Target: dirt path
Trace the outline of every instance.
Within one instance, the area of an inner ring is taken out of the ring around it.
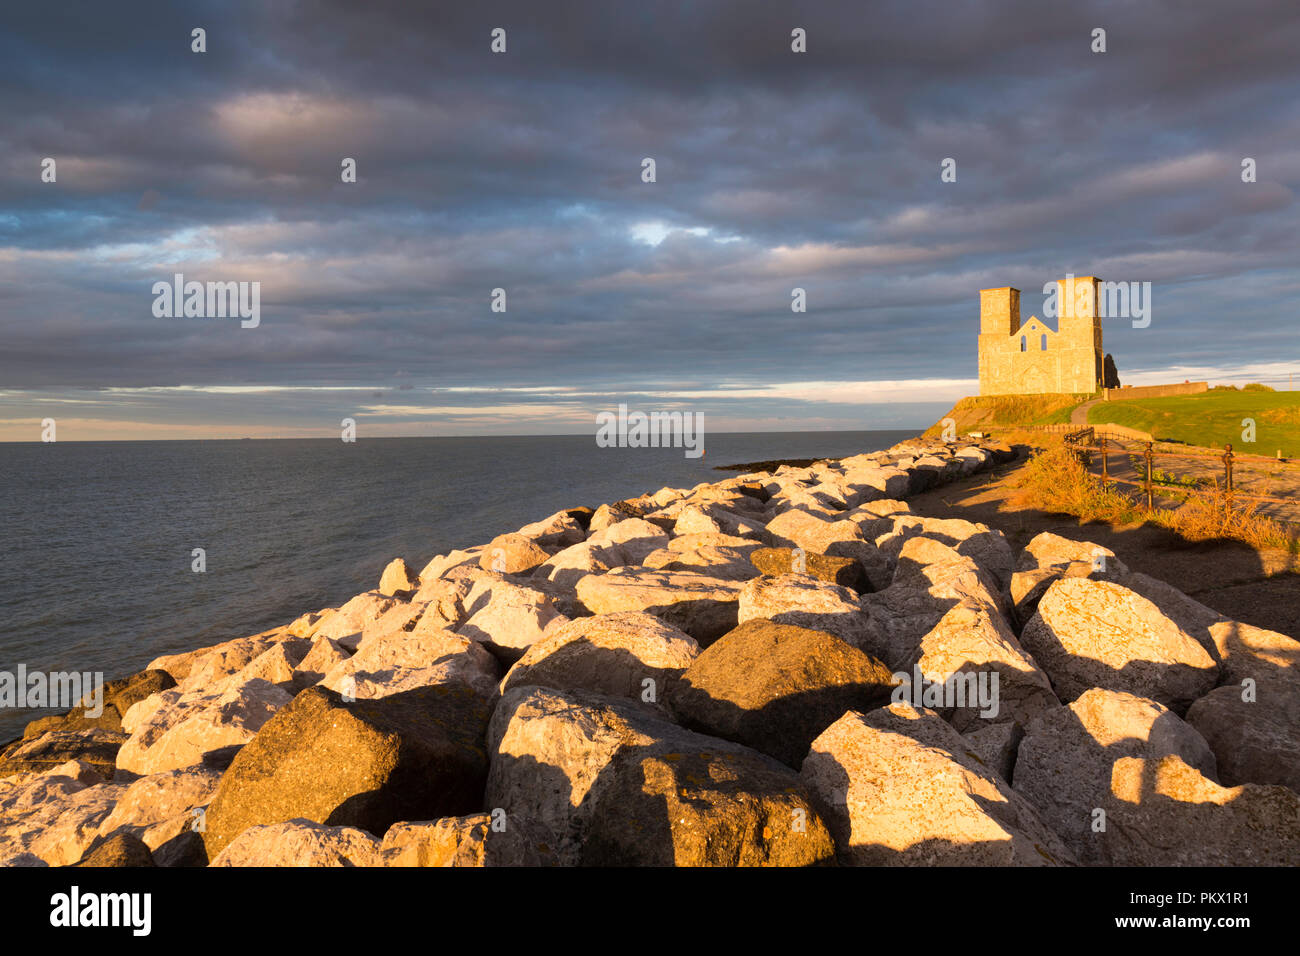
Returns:
[[[1002,530],[1017,551],[1041,531],[1050,531],[1073,540],[1088,541],[1110,548],[1132,569],[1165,581],[1231,618],[1300,638],[1300,558],[1282,550],[1260,551],[1236,540],[1189,541],[1165,528],[1149,524],[1122,526],[1094,523],[1081,526],[1076,518],[1016,507],[1012,499],[1022,461],[918,495],[908,501],[917,514],[977,521]]]
[[[1102,400],[1095,399],[1076,406],[1071,412],[1071,416],[1070,420],[1071,424],[1088,425],[1088,410]]]

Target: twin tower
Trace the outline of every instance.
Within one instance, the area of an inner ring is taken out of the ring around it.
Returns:
[[[981,315],[978,342],[980,394],[1093,393],[1103,386],[1106,370],[1102,347],[1102,331],[1097,312],[1099,278],[1093,277],[1069,278],[1056,281],[1055,296],[1049,295],[1045,310],[1058,314],[1058,327],[1055,331],[1034,315],[1022,327],[1020,319],[1020,290],[1009,287],[986,289],[980,292]]]

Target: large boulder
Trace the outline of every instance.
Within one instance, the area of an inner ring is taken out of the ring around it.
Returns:
[[[380,848],[383,865],[389,867],[462,867],[539,866],[554,862],[549,856],[536,848],[520,831],[519,825],[508,820],[503,814],[478,813],[459,817],[448,817],[433,821],[402,822],[394,824],[385,834]]]
[[[1268,678],[1291,682],[1300,682],[1300,641],[1283,634],[1235,621],[1225,620],[1211,625],[1209,629],[1215,659],[1221,662],[1222,683],[1240,686],[1243,680]]]
[[[148,775],[202,763],[223,752],[231,752],[249,742],[266,722],[291,699],[286,691],[261,679],[254,679],[214,694],[194,693],[183,694],[177,689],[168,690],[138,703],[124,716],[124,726],[131,734],[116,755],[116,768],[137,774]]]
[[[1181,714],[1195,700],[1210,691],[1218,681],[1218,666],[1201,644],[1181,629],[1151,601],[1118,584],[1077,577],[1056,580],[1040,600],[1037,611],[1021,632],[1021,642],[1051,678],[1059,699],[1070,702],[1093,686],[1155,699]]]
[[[894,516],[891,530],[875,538],[875,543],[886,555],[897,556],[905,542],[912,537],[923,536],[947,545],[961,555],[970,558],[996,581],[999,589],[1004,590],[1009,586],[1015,563],[1014,555],[1003,534],[984,525],[960,519],[942,519],[906,514]]]
[[[762,575],[775,576],[786,574],[805,574],[818,580],[848,588],[860,594],[872,590],[871,584],[861,563],[851,558],[798,551],[792,548],[758,548],[749,555],[749,560]]]
[[[651,552],[667,546],[671,536],[660,526],[642,518],[630,518],[612,524],[605,528],[591,533],[587,539],[588,543],[598,547],[608,548],[617,546],[631,563],[642,561]]]
[[[98,837],[100,825],[125,790],[125,785],[104,784],[100,769],[79,761],[70,761],[43,773],[21,773],[0,780],[0,860],[30,855],[50,866],[64,866],[77,862]]]
[[[778,623],[832,633],[854,647],[866,651],[880,643],[880,628],[858,602],[856,594],[848,589],[801,574],[786,573],[776,577],[763,576],[749,581],[740,592],[738,624],[756,620],[770,620]]]
[[[542,578],[570,588],[580,579],[588,574],[600,574],[613,568],[632,563],[628,556],[619,545],[603,545],[588,541],[584,541],[566,548],[551,557],[533,572],[533,579]]]
[[[493,718],[488,740],[493,754],[485,804],[527,834],[535,850],[562,865],[753,865],[767,863],[794,865],[824,861],[831,853],[830,840],[814,806],[793,772],[775,761],[739,745],[689,732],[665,719],[660,712],[636,702],[580,691],[562,692],[524,685],[506,692]]]
[[[534,541],[540,548],[550,551],[560,550],[582,541],[586,535],[586,528],[573,509],[557,512],[549,517],[527,525],[519,529],[519,534]]]
[[[986,724],[1012,722],[1024,725],[1041,713],[1060,706],[1048,678],[1024,650],[998,611],[984,604],[960,603],[952,607],[920,643],[910,668],[905,668],[909,685],[918,684],[913,675],[917,670],[927,685],[943,685],[948,697],[960,689],[963,702],[948,700],[933,708],[960,732],[974,731]],[[980,703],[981,687],[987,687],[993,706],[986,708]],[[913,690],[913,704],[920,704]]]
[[[392,560],[384,569],[378,588],[380,594],[391,596],[416,591],[420,585],[420,580],[413,570],[409,568],[403,558],[398,557]]]
[[[71,761],[84,762],[96,768],[106,776],[111,776],[120,750],[128,738],[124,732],[92,727],[85,730],[54,730],[23,740],[0,759],[0,778],[27,773],[44,773]]]
[[[710,545],[702,545],[689,549],[662,548],[647,555],[641,564],[648,568],[670,571],[685,571],[738,581],[746,581],[759,575],[749,560],[749,555],[757,546],[752,543],[746,548],[721,547]]]
[[[308,819],[295,819],[279,823],[251,826],[232,840],[211,862],[212,867],[350,867],[383,866],[379,840],[363,830],[345,826],[326,826]]]
[[[550,553],[539,545],[531,538],[519,533],[511,533],[497,536],[484,548],[479,564],[481,568],[501,573],[516,574],[528,574],[551,558]]]
[[[551,625],[558,626],[568,621],[556,608],[550,598],[539,590],[501,579],[485,578],[475,582],[464,601],[468,617],[455,631],[462,636],[483,643],[494,655],[511,664],[518,659],[528,647],[540,640]]]
[[[354,655],[339,662],[321,679],[320,684],[338,692],[358,699],[379,698],[419,687],[458,681],[472,688],[486,699],[494,698],[499,673],[497,661],[482,644],[452,632],[430,630],[418,634],[401,631],[363,640]]]
[[[1030,724],[1020,744],[1014,771],[1014,787],[1036,807],[1043,819],[1058,833],[1082,863],[1101,863],[1106,857],[1097,811],[1103,807],[1110,790],[1112,765],[1121,758],[1138,757],[1154,762],[1173,753],[1211,777],[1215,775],[1215,757],[1202,735],[1159,702],[1125,693],[1096,688],[1084,693],[1070,704],[1044,714]]]
[[[106,837],[125,830],[142,839],[152,850],[173,835],[165,825],[172,822],[179,824],[178,829],[186,829],[197,820],[193,810],[207,805],[219,784],[221,773],[215,769],[200,766],[177,769],[141,777],[128,785],[111,812],[100,825],[99,833]]]
[[[903,543],[892,583],[885,590],[861,596],[861,604],[877,625],[881,635],[878,644],[866,649],[896,671],[907,669],[924,637],[931,632],[954,606],[963,603],[987,608],[990,613],[1004,614],[996,582],[971,559],[940,542],[924,537],[911,537]]]
[[[659,571],[628,565],[605,573],[588,575],[577,581],[576,594],[583,605],[595,615],[623,611],[646,611],[688,634],[704,647],[736,625],[741,583],[686,571]]]
[[[613,756],[592,796],[592,815],[580,859],[587,866],[767,866],[788,867],[832,864],[834,860],[835,844],[810,795],[792,771],[757,753],[678,730],[672,736],[646,748],[624,747]]]
[[[1039,600],[1053,583],[1063,577],[1088,577],[1100,580],[1116,580],[1129,571],[1111,550],[1089,542],[1076,541],[1048,532],[1041,532],[1029,542],[1019,556],[1010,583],[1010,593],[1015,609],[1015,615],[1021,625],[1028,621],[1036,611]]]
[[[889,561],[871,541],[867,540],[858,524],[849,520],[826,520],[821,516],[797,508],[793,508],[776,516],[767,524],[764,536],[771,546],[781,548],[800,548],[806,552],[847,558],[857,561],[862,567],[873,589],[883,588],[888,584]]]
[[[866,713],[847,712],[814,741],[799,775],[826,805],[842,863],[863,866],[1036,866],[1069,864],[1074,861],[1058,837],[1041,820],[1030,804],[972,754],[962,737],[932,711],[919,711],[905,702]]]
[[[511,688],[530,684],[561,689],[582,689],[619,697],[630,697],[657,702],[669,681],[681,675],[700,652],[698,643],[689,636],[648,613],[634,611],[611,613],[576,619],[552,631],[545,639],[531,646],[521,659],[512,667],[500,685],[502,694]]]
[[[306,689],[274,717],[236,757],[225,774],[208,810],[204,840],[210,859],[220,853],[239,834],[253,825],[281,823],[300,817],[331,826],[356,826],[378,836],[398,820],[429,819],[478,810],[487,767],[483,741],[490,710],[481,695],[455,681],[382,698],[344,703],[338,694],[320,687]]]
[[[1105,863],[1118,866],[1200,867],[1300,865],[1300,795],[1286,787],[1249,784],[1225,789],[1173,754],[1159,759],[1128,757],[1115,761],[1105,807]]]
[[[667,704],[680,721],[691,729],[747,745],[797,768],[807,753],[810,742],[848,709],[868,710],[888,702],[896,681],[884,665],[830,633],[755,618],[742,624],[706,649],[670,688]]]
[[[1194,703],[1187,713],[1186,721],[1203,735],[1215,753],[1219,781],[1228,787],[1247,783],[1283,785],[1300,792],[1300,685],[1293,681],[1266,677],[1257,681],[1249,692],[1240,685],[1227,685],[1214,690]]]
[[[155,867],[150,849],[140,838],[130,833],[122,832],[95,842],[80,860],[70,866],[88,868]]]

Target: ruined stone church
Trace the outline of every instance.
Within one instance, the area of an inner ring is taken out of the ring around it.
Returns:
[[[1056,281],[1057,330],[1033,314],[1023,326],[1020,319],[1020,290],[1010,287],[983,289],[980,294],[980,332],[978,339],[980,395],[1055,393],[1091,394],[1101,388],[1119,385],[1112,358],[1103,354],[1102,331],[1097,311],[1099,278],[1079,277]]]

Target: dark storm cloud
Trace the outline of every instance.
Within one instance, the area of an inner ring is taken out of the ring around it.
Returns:
[[[978,288],[1009,283],[1024,290],[1024,314],[1041,309],[1041,284],[1070,272],[1155,283],[1152,326],[1107,323],[1107,347],[1126,369],[1263,367],[1294,337],[1297,150],[1299,21],[1290,4],[1080,3],[592,3],[358,4],[341,2],[28,5],[6,11],[0,42],[0,389],[11,390],[3,418],[39,417],[35,394],[157,386],[354,386],[369,405],[450,407],[446,386],[543,388],[547,397],[508,399],[553,410],[553,389],[577,388],[599,402],[633,390],[705,393],[723,384],[973,379]],[[261,281],[262,325],[152,317],[150,286],[177,271],[192,279]],[[211,391],[133,405],[114,391],[86,414],[253,418],[254,400],[235,394],[219,417]],[[853,416],[853,404],[784,396],[770,399],[693,399],[727,415],[747,403],[770,416]],[[299,423],[344,409],[327,392],[265,394],[260,407]],[[417,390],[418,402],[372,396],[399,383]],[[43,156],[59,160],[58,184],[38,181]],[[509,53],[488,53],[489,31],[507,29]],[[1240,182],[1241,157],[1259,160],[1259,183]],[[808,54],[789,52],[791,27],[808,30]],[[359,183],[340,183],[339,161],[357,158]],[[958,183],[939,183],[939,161],[957,159]],[[790,290],[807,289],[809,312],[791,315]],[[208,53],[188,51],[193,26],[207,29]],[[642,157],[657,159],[658,183],[639,181]],[[489,292],[506,288],[509,312],[489,312]],[[1090,53],[1090,31],[1106,28],[1108,53]]]

